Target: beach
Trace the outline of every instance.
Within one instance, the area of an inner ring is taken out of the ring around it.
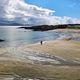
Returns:
[[[78,42],[70,40],[66,41],[68,40],[56,40],[52,41],[53,40],[49,41],[43,41],[43,44],[42,45],[39,43],[27,45],[23,45],[18,47],[14,47],[0,48],[0,74],[6,74],[17,75],[24,78],[26,77],[27,78],[32,78],[34,80],[36,79],[33,78],[37,78],[36,80],[38,79],[40,80],[44,79],[42,80],[79,80],[80,78],[80,48],[80,42]]]
[[[80,13],[80,0],[0,0],[0,80],[80,80]]]
[[[53,54],[54,55],[63,57],[68,59],[72,59],[79,60],[80,62],[80,42],[73,41],[69,40],[70,41],[64,40],[58,40],[54,41],[46,41],[48,42],[44,41],[43,40],[43,45],[37,44],[29,45],[28,48],[32,48],[31,49],[40,51],[50,53],[48,54]]]
[[[24,32],[24,30],[16,31],[16,29],[14,30],[17,32],[13,33],[11,30],[12,35],[11,35],[12,37],[15,33],[17,37],[10,42],[7,42],[12,46],[1,46],[0,49],[0,79],[3,80],[27,80],[31,79],[34,80],[79,80],[80,78],[80,40],[79,42],[78,38],[80,38],[80,30],[68,29],[64,29],[54,30],[46,32]],[[27,42],[26,39],[27,39],[31,40],[30,39],[28,35],[27,38],[24,38],[29,34],[34,34],[34,36],[33,36],[31,41],[34,41],[34,43],[32,42],[29,44],[24,43]],[[16,41],[16,38],[19,37],[19,36],[20,33],[22,37],[24,34],[24,37],[20,38],[19,38],[20,40],[23,39],[23,40],[19,42],[19,44],[21,43],[21,45],[19,45],[18,44]],[[57,38],[57,40],[51,37],[53,37],[58,36],[59,34],[59,38]],[[40,41],[42,40],[42,46],[40,42]],[[42,35],[44,35],[43,38],[42,37],[41,39]],[[4,41],[3,43],[6,45],[6,44]],[[69,33],[69,34],[66,33],[70,32]],[[11,42],[14,41],[15,41],[15,42]],[[36,39],[36,43],[35,41]],[[4,34],[4,31],[3,32]],[[76,39],[77,38],[77,41]],[[48,40],[45,40],[46,39]]]

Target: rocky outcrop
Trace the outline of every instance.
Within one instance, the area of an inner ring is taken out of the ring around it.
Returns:
[[[6,40],[0,39],[0,42],[4,42]]]
[[[24,26],[25,27],[18,27],[20,28],[29,29],[35,31],[44,31],[57,29],[67,29],[65,28],[74,29],[80,29],[80,24],[63,24],[59,25],[40,25],[28,27]]]

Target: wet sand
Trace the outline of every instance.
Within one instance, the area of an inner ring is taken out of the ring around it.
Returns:
[[[41,80],[40,78],[42,78],[44,80],[49,80],[47,79],[52,80],[79,80],[80,78],[80,49],[80,42],[77,42],[69,40],[68,41],[66,40],[58,40],[54,41],[47,41],[43,42],[43,45],[40,45],[40,43],[29,45],[17,47],[1,48],[0,49],[0,73],[1,75],[7,73],[11,74],[14,73],[14,75],[19,75],[21,77],[38,78]]]
[[[55,41],[51,41],[43,42],[42,46],[40,43],[39,43],[26,46],[14,47],[4,48],[0,48],[0,60],[11,60],[22,61],[27,63],[36,64],[51,65],[63,65],[61,66],[66,65],[71,65],[69,66],[73,65],[76,66],[80,66],[80,42],[71,41],[70,39],[70,41],[62,40],[57,40]]]
[[[75,60],[80,62],[80,42],[73,41],[69,40],[70,41],[64,40],[58,40],[54,41],[49,41],[45,42],[44,40],[43,45],[40,45],[40,43],[27,46],[29,47],[27,48],[30,48],[34,50],[36,50],[42,52],[49,53],[49,54],[61,57],[72,60]]]

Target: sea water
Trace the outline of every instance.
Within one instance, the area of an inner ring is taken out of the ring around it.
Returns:
[[[8,26],[4,27],[0,26],[0,39],[5,40],[4,42],[0,42],[0,47],[13,46],[26,45],[35,43],[39,43],[42,39],[42,41],[46,41],[60,39],[61,35],[65,35],[69,37],[70,36],[72,35],[67,32],[63,32],[53,31],[42,31],[44,32],[40,31],[32,31],[23,29],[19,29],[19,28],[13,26],[12,28],[12,26]],[[79,38],[80,40],[80,37]]]

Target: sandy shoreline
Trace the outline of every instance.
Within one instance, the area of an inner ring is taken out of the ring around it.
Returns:
[[[65,59],[74,61],[78,63],[80,63],[80,42],[73,41],[69,40],[70,41],[64,40],[55,40],[53,41],[45,41],[44,40],[43,45],[39,45],[41,44],[39,43],[28,45],[26,45],[18,47],[14,47],[0,48],[0,58],[2,55],[2,57],[6,56],[4,57],[8,56],[12,56],[13,58],[13,55],[16,59],[24,55],[29,55],[29,56],[33,55],[37,55],[39,57],[41,55],[43,55],[48,56],[46,54],[49,53],[47,54],[52,55],[56,57],[57,55],[57,57]],[[43,52],[44,54],[42,54]],[[37,54],[38,53],[40,54]]]
[[[31,49],[40,51],[50,53],[48,54],[53,54],[67,58],[71,58],[75,59],[73,58],[79,59],[80,57],[80,42],[71,41],[70,39],[70,41],[62,40],[55,40],[57,41],[52,41],[44,42],[43,45],[37,44],[29,45],[28,48],[32,48]]]
[[[26,45],[18,47],[14,47],[0,48],[0,73],[1,75],[7,73],[14,73],[14,75],[20,75],[20,77],[38,78],[40,79],[38,80],[42,80],[39,78],[43,78],[41,79],[45,80],[46,77],[46,80],[50,79],[54,80],[52,79],[59,80],[76,80],[80,79],[80,65],[76,66],[76,64],[71,65],[69,64],[72,63],[70,64],[75,63],[76,63],[80,64],[80,42],[71,41],[70,39],[70,41],[62,40],[58,40],[54,41],[47,41],[42,44],[44,45],[40,45],[40,43],[30,45]],[[59,65],[60,64],[62,65],[60,66],[55,66],[54,63]],[[49,56],[51,55],[55,55],[52,57]],[[61,64],[65,63],[67,64],[63,65]],[[47,53],[49,54],[51,54],[49,55],[47,55]],[[49,61],[50,61],[52,62],[49,63]],[[69,62],[69,60],[71,62],[69,63]],[[32,63],[34,62],[35,64]],[[48,62],[46,62],[47,60]],[[68,61],[67,63],[66,61],[67,61]],[[27,62],[28,61],[30,62]],[[38,63],[35,63],[36,62]]]
[[[54,31],[63,32],[67,31],[71,31],[75,33],[80,33],[80,29],[57,29],[55,30],[51,30]]]

